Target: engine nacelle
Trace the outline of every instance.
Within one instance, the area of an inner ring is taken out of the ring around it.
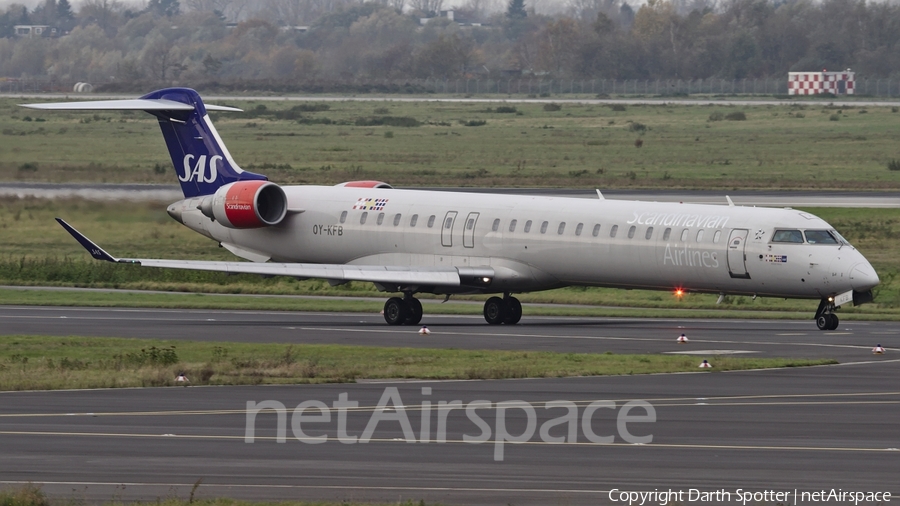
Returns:
[[[206,216],[218,222],[225,227],[237,229],[257,228],[279,224],[284,218],[287,212],[287,199],[283,190],[276,184],[266,181],[240,181],[225,185],[219,188],[214,195],[205,197],[198,208]]]

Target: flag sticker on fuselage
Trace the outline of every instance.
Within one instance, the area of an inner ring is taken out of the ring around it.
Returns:
[[[768,254],[764,256],[764,261],[774,263],[787,263],[787,255],[778,255]]]
[[[389,199],[381,198],[376,199],[370,198],[359,198],[356,203],[352,208],[354,210],[377,211],[383,210]]]

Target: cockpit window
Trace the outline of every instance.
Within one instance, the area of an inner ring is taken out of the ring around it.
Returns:
[[[829,231],[823,230],[806,230],[805,232],[806,238],[808,243],[813,244],[838,244],[839,242]]]
[[[803,236],[800,230],[777,230],[774,235],[772,241],[780,243],[803,243]]]
[[[832,229],[833,230],[829,230],[832,236],[833,236],[840,242],[847,245],[850,245],[850,242],[845,238],[838,232],[837,231]]]

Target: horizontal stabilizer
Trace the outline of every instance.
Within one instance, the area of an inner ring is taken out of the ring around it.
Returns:
[[[21,104],[22,107],[44,110],[129,110],[154,111],[187,111],[194,110],[195,106],[177,101],[162,99],[127,99],[123,100],[88,101],[33,104]],[[217,111],[243,112],[237,108],[204,104],[207,110]]]

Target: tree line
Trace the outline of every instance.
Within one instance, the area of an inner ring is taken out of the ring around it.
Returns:
[[[892,77],[900,73],[900,6],[859,0],[721,0],[650,0],[635,10],[624,0],[573,0],[552,12],[535,0],[513,0],[502,6],[491,0],[472,0],[455,11],[453,20],[442,14],[443,0],[274,0],[151,0],[140,9],[111,0],[88,0],[76,11],[68,0],[47,0],[32,10],[14,3],[0,15],[0,78],[46,78],[66,82],[84,81],[139,88],[147,85],[233,83],[251,87],[256,83],[349,82],[414,79],[503,79],[525,77],[556,79],[727,79],[785,77],[788,71],[840,70],[848,67],[866,77]],[[59,36],[19,36],[14,30],[15,25],[47,25],[58,29]]]

